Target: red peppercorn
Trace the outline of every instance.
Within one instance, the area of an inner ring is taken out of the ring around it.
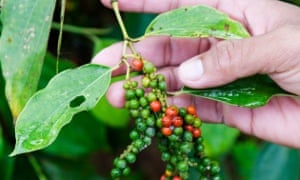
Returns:
[[[170,117],[169,116],[165,116],[163,117],[162,118],[162,126],[165,127],[170,127],[172,125],[172,121]]]
[[[192,125],[186,125],[185,124],[184,129],[190,132],[193,132],[193,128],[194,129]]]
[[[192,132],[194,138],[197,138],[201,136],[201,130],[198,128],[194,128]]]
[[[165,112],[166,115],[172,117],[179,115],[178,114],[178,108],[175,106],[171,106],[167,108]]]
[[[181,180],[181,177],[179,176],[175,176],[171,179],[174,180]]]
[[[183,121],[182,117],[179,116],[175,116],[173,119],[173,125],[176,127],[181,127],[183,125]]]
[[[156,100],[155,100],[150,103],[150,107],[153,112],[157,112],[161,111],[161,105],[160,101]]]
[[[163,174],[160,178],[160,180],[166,180],[166,176]]]
[[[194,116],[197,116],[197,112],[194,106],[191,105],[186,108],[188,114],[190,114]]]
[[[133,70],[138,71],[142,71],[143,69],[143,61],[140,59],[134,59],[133,61],[132,59],[131,65],[133,69]]]
[[[169,127],[163,127],[161,130],[162,134],[165,136],[170,136],[172,133],[172,129]]]

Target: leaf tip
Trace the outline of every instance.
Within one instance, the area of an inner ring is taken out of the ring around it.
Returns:
[[[22,153],[18,152],[19,151],[15,149],[7,156],[12,157],[13,157],[19,154],[20,154]]]

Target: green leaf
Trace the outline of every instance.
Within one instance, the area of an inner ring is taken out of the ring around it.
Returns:
[[[67,70],[55,76],[44,89],[36,93],[28,102],[21,113],[17,121],[15,129],[16,143],[15,148],[11,155],[14,155],[44,148],[54,141],[62,127],[68,123],[69,123],[73,115],[79,112],[89,110],[94,107],[100,98],[105,94],[111,79],[111,69],[107,67],[94,64],[90,64],[71,70]]]
[[[255,180],[262,180],[260,179],[269,180],[280,180],[284,179],[291,180],[295,180],[300,179],[300,172],[299,168],[300,164],[300,157],[299,150],[293,149],[290,148],[268,143],[263,148],[257,159],[254,170],[252,179]]]
[[[72,122],[67,126],[61,132],[56,139],[55,142],[45,149],[44,148],[44,152],[57,156],[68,158],[75,158],[86,155],[100,149],[108,149],[109,147],[107,140],[106,132],[106,127],[92,116],[89,112],[81,112],[73,117]]]
[[[95,160],[95,157],[91,158],[83,157],[85,158],[73,160],[68,159],[47,157],[42,157],[44,158],[40,158],[41,165],[46,175],[49,180],[62,180],[66,179],[79,180],[105,180],[108,178],[101,177],[96,171],[95,164],[91,163],[91,159]]]
[[[219,87],[204,89],[193,89],[185,87],[179,92],[174,94],[188,94],[202,97],[214,100],[233,105],[244,107],[253,108],[265,105],[274,96],[293,96],[292,94],[283,90],[274,82],[267,76],[263,75],[257,75],[245,78],[237,80],[231,83]]]
[[[104,123],[109,126],[114,127],[124,127],[129,124],[128,123],[130,118],[129,117],[129,113],[127,109],[123,108],[117,108],[111,105],[108,101],[106,97],[103,97],[95,107],[95,108],[92,109],[91,112],[98,120]]]
[[[1,11],[1,22],[3,27],[0,42],[0,58],[6,83],[6,95],[14,118],[15,120],[28,100],[34,93],[36,91],[42,67],[44,55],[45,55],[50,28],[53,13],[56,2],[55,0],[8,0],[2,1],[3,5],[3,9]]]
[[[241,179],[245,180],[249,180],[251,177],[254,167],[255,160],[256,160],[260,150],[259,145],[258,143],[251,139],[246,139],[248,140],[243,139],[243,140],[236,143],[235,143],[231,152],[231,156],[233,161],[234,161],[235,172],[234,176],[236,177],[238,175]],[[245,158],[245,155],[247,155],[247,158]]]
[[[199,6],[184,7],[177,9],[158,15],[150,24],[146,29],[145,36],[168,35],[174,37],[214,37],[224,39],[237,39],[249,37],[249,35],[245,28],[238,22],[231,19],[225,14],[214,9],[210,7],[197,5]]]
[[[233,128],[220,124],[209,124],[205,123],[202,127],[202,133],[204,138],[205,154],[211,157],[219,157],[227,153],[233,146],[237,137],[238,137],[239,133],[239,131]]]
[[[50,53],[46,53],[42,70],[41,76],[39,82],[38,88],[40,89],[45,87],[51,79],[53,77],[57,74],[57,73],[70,68],[74,68],[75,66],[75,64],[65,59],[59,59],[58,69],[56,69],[57,67],[57,58],[51,54]]]

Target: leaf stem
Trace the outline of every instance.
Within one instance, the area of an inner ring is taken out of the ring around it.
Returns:
[[[47,179],[46,175],[42,172],[42,169],[36,158],[31,154],[27,154],[28,159],[36,173],[39,179],[40,180],[47,180]]]

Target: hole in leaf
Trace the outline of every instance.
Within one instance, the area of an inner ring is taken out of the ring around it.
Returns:
[[[69,104],[71,108],[79,107],[86,99],[85,97],[81,95],[82,96],[78,96],[73,99],[70,103],[71,104]]]

